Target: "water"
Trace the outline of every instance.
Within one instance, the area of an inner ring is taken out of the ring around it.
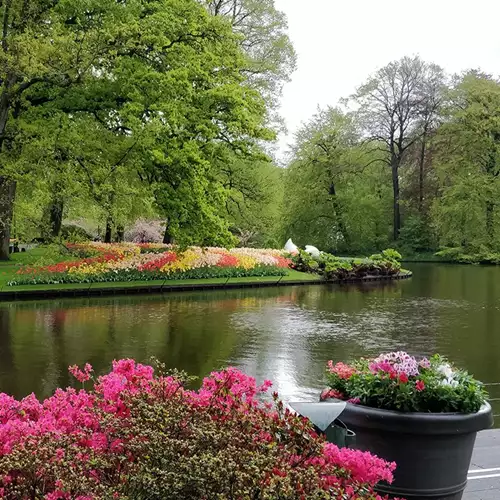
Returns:
[[[236,366],[261,380],[269,377],[285,400],[315,399],[323,386],[324,367],[328,359],[347,360],[355,356],[376,354],[382,351],[403,349],[415,354],[442,353],[485,382],[500,382],[500,267],[487,267],[416,264],[407,266],[415,273],[412,279],[385,284],[379,283],[356,286],[316,285],[297,287],[182,293],[173,295],[0,303],[0,390],[21,397],[34,392],[40,397],[48,396],[57,386],[67,386],[70,382],[67,365],[90,362],[98,372],[105,372],[113,359],[128,357],[147,362],[153,355],[167,364],[201,377],[226,365]]]

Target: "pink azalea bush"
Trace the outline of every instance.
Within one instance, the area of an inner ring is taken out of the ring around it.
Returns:
[[[327,372],[328,388],[323,391],[321,399],[335,398],[345,400],[351,403],[382,409],[410,412],[451,412],[468,413],[477,412],[485,402],[487,396],[482,384],[466,372],[455,367],[444,358],[438,355],[418,360],[406,352],[397,352],[385,353],[373,359],[362,358],[349,364],[328,362]]]
[[[0,394],[0,498],[62,500],[120,499],[287,498],[291,499],[326,498],[341,500],[382,500],[372,489],[380,481],[391,482],[394,465],[365,452],[337,448],[315,433],[309,421],[288,411],[274,393],[274,403],[260,403],[259,395],[268,391],[271,383],[267,381],[259,387],[253,379],[233,368],[210,374],[196,392],[185,387],[185,378],[179,375],[155,375],[153,368],[127,360],[115,361],[110,373],[93,380],[91,365],[86,364],[83,369],[73,366],[70,371],[81,383],[90,385],[89,389],[58,389],[51,398],[39,402],[33,394],[19,401],[5,394]]]

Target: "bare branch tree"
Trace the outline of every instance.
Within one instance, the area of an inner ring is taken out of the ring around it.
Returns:
[[[358,108],[357,113],[367,139],[380,144],[385,150],[392,175],[393,195],[393,233],[394,241],[398,239],[401,226],[400,195],[400,169],[403,164],[407,151],[427,133],[436,115],[440,101],[439,92],[442,70],[436,66],[424,62],[418,57],[405,57],[400,60],[392,62],[378,71],[363,85],[358,90],[353,99]]]

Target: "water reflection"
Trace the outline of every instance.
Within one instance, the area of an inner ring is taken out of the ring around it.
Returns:
[[[485,381],[500,382],[500,340],[496,330],[500,320],[500,268],[433,265],[415,265],[413,280],[383,284],[368,284],[361,286],[315,286],[190,293],[174,295],[7,303],[0,304],[0,390],[22,397],[33,391],[42,397],[51,393],[55,387],[69,384],[67,365],[91,362],[99,372],[107,370],[113,358],[132,357],[144,362],[154,355],[168,365],[199,376],[229,364],[242,368],[259,379],[270,378],[285,399],[316,398],[323,384],[324,367],[328,359],[346,360],[354,356],[374,354],[382,350],[406,349],[416,354],[444,353]]]

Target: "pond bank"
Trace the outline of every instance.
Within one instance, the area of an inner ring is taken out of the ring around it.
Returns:
[[[327,283],[318,276],[291,270],[287,276],[277,277],[270,276],[264,277],[199,279],[187,280],[173,280],[133,282],[112,282],[81,284],[33,285],[5,287],[0,291],[0,301],[61,298],[66,297],[82,297],[143,294],[165,293],[191,291],[270,287],[321,284]],[[351,283],[400,280],[412,277],[412,272],[405,272],[395,276],[368,276],[356,279],[328,281],[328,283]]]

